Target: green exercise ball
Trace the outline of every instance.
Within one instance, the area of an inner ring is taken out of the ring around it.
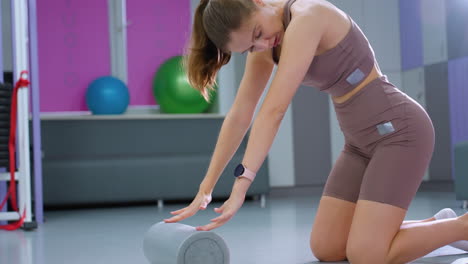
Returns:
[[[153,80],[153,93],[156,100],[160,107],[162,113],[174,113],[178,114],[189,113],[203,113],[211,106],[213,99],[210,100],[210,103],[206,102],[202,95],[189,84],[185,71],[182,66],[182,56],[175,56],[164,62],[157,71]],[[214,92],[211,97],[214,98]]]

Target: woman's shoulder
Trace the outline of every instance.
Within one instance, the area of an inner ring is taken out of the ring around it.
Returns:
[[[296,0],[291,6],[290,10],[291,14],[291,20],[299,17],[308,16],[315,16],[320,15],[320,17],[332,19],[338,17],[336,16],[342,15],[340,16],[347,15],[343,11],[337,8],[336,6],[329,2],[324,0]]]
[[[315,27],[321,27],[321,29],[316,31],[322,32],[320,38],[320,42],[317,48],[316,56],[337,45],[348,33],[351,27],[351,23],[347,14],[329,2],[324,0],[296,0],[291,7],[291,24],[296,18],[298,23],[294,23],[297,27],[301,27],[305,24],[312,25]]]

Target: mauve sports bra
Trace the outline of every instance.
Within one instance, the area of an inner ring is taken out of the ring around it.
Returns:
[[[343,96],[352,90],[364,80],[372,70],[376,61],[373,49],[370,45],[368,40],[356,23],[348,16],[351,23],[351,28],[345,37],[333,48],[320,55],[315,56],[306,74],[302,83],[304,85],[314,87],[320,90],[328,93],[335,97]],[[284,8],[283,22],[285,31],[291,19],[290,7],[297,0],[288,0]],[[278,63],[279,59],[276,55],[276,47],[273,50],[273,60]]]

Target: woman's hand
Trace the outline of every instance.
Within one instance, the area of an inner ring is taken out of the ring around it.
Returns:
[[[215,212],[221,214],[221,215],[211,220],[212,223],[208,224],[204,226],[197,227],[196,230],[201,231],[209,231],[219,227],[223,225],[231,219],[235,215],[242,205],[245,199],[245,196],[235,195],[231,194],[230,198],[219,208],[214,209]]]
[[[201,231],[209,231],[219,227],[223,225],[231,219],[235,215],[242,205],[245,199],[246,192],[241,190],[236,190],[234,189],[231,194],[229,199],[219,208],[214,209],[215,212],[221,214],[221,215],[211,220],[212,223],[202,226],[197,227],[196,230]]]
[[[196,196],[192,202],[189,206],[179,210],[171,212],[172,215],[176,215],[171,218],[167,219],[164,220],[165,223],[174,223],[185,219],[194,215],[200,210],[205,210],[212,199],[211,193],[207,193],[200,191],[199,191]]]

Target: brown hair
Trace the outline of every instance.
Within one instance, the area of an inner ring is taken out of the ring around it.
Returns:
[[[188,79],[190,84],[204,96],[205,100],[209,101],[210,96],[209,91],[214,89],[217,73],[222,66],[228,63],[231,57],[231,52],[227,50],[227,45],[230,40],[230,32],[240,29],[242,20],[250,17],[257,8],[253,0],[201,0],[195,12],[194,17],[193,27],[189,44],[184,61]]]

